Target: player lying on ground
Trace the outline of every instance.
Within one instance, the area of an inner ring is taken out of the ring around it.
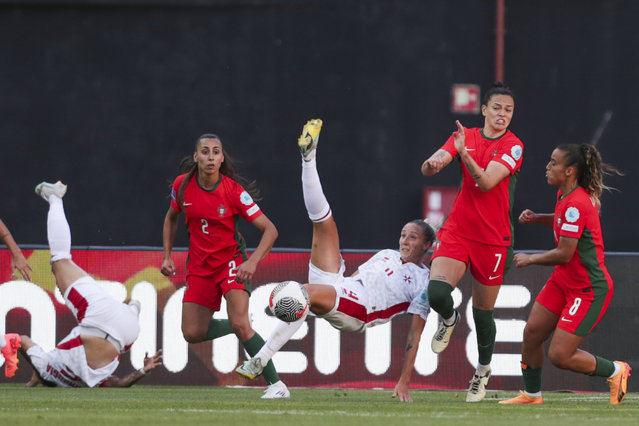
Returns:
[[[302,168],[303,195],[309,217],[313,223],[313,236],[307,288],[310,298],[312,313],[326,320],[334,327],[342,331],[361,332],[367,327],[388,322],[393,316],[405,312],[412,314],[412,318],[401,375],[393,394],[403,401],[412,401],[408,389],[421,335],[430,309],[427,298],[429,270],[423,263],[424,258],[435,239],[435,231],[422,220],[411,221],[402,228],[399,241],[399,250],[382,250],[358,268],[357,272],[351,277],[344,277],[345,265],[340,253],[338,230],[329,205],[323,192],[316,166],[316,148],[322,124],[321,120],[311,120],[305,125],[298,143],[303,157]],[[238,374],[251,379],[257,377],[270,359],[292,336],[302,326],[303,319],[291,323],[279,322],[275,329],[261,350],[251,359],[236,369]]]
[[[36,187],[36,193],[49,202],[47,222],[47,235],[50,248],[52,269],[57,285],[67,305],[78,321],[78,325],[50,352],[46,352],[27,336],[20,336],[14,333],[5,335],[6,343],[2,351],[6,362],[5,375],[12,378],[17,368],[17,352],[18,348],[32,366],[37,377],[31,379],[27,385],[34,386],[39,382],[49,386],[72,387],[94,387],[98,386],[125,387],[130,386],[152,369],[161,364],[161,350],[151,357],[145,357],[143,368],[123,378],[114,377],[113,373],[119,365],[120,355],[129,349],[139,335],[138,317],[140,308],[137,300],[127,304],[118,302],[97,284],[95,280],[71,260],[71,233],[64,211],[62,199],[66,192],[66,186],[60,182],[53,184],[43,182]]]

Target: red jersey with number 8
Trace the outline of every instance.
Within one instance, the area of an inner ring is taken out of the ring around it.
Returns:
[[[579,187],[564,196],[558,190],[553,227],[555,243],[559,244],[559,237],[577,238],[578,242],[576,250],[569,262],[556,266],[553,275],[556,281],[567,287],[578,289],[601,286],[603,288],[612,288],[613,282],[604,262],[604,247],[598,206],[592,199],[585,189]]]
[[[451,212],[441,228],[462,238],[487,244],[501,246],[512,246],[512,227],[511,212],[514,199],[514,190],[523,159],[523,142],[510,131],[496,139],[490,139],[484,136],[480,128],[465,129],[465,140],[467,152],[484,171],[491,161],[496,161],[508,168],[510,174],[489,191],[483,192],[477,185],[463,164],[461,186]],[[458,155],[457,151],[454,146],[454,136],[451,136],[441,148],[450,153],[454,157]]]
[[[237,229],[238,216],[249,222],[264,214],[249,194],[240,184],[224,175],[220,175],[221,179],[213,189],[209,190],[201,188],[195,175],[191,177],[185,188],[181,207],[177,202],[177,195],[182,182],[186,178],[185,174],[177,177],[173,184],[171,194],[171,205],[177,212],[185,212],[185,220],[189,233],[189,248],[187,269],[190,275],[203,276],[208,276],[219,267],[226,264],[240,253],[246,258],[246,245],[244,239]]]

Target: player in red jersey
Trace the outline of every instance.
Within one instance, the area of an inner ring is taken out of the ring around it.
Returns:
[[[168,276],[175,273],[175,265],[171,257],[179,214],[184,212],[189,234],[189,246],[186,281],[188,285],[183,299],[182,330],[185,339],[192,344],[234,333],[251,357],[265,344],[263,338],[251,328],[248,312],[251,279],[259,262],[268,254],[278,235],[277,229],[254,201],[257,191],[251,183],[246,190],[240,185],[241,178],[231,158],[225,151],[219,137],[212,134],[204,134],[197,139],[194,155],[184,159],[182,165],[186,173],[177,177],[172,186],[171,203],[165,218],[163,230],[164,257],[161,270],[163,274]],[[269,385],[263,398],[286,398],[291,395],[271,364],[265,368],[264,377]],[[246,220],[262,232],[261,240],[251,257],[247,257],[245,241],[236,226],[239,218]],[[226,298],[228,319],[212,319],[214,312],[219,311],[222,297]]]
[[[467,394],[466,402],[478,402],[484,398],[491,371],[490,367],[495,341],[496,330],[493,314],[496,298],[512,258],[512,232],[511,213],[514,191],[523,158],[523,143],[508,128],[514,113],[514,97],[512,91],[502,83],[496,83],[487,91],[482,103],[482,113],[485,118],[483,128],[466,129],[457,121],[457,129],[444,145],[423,163],[421,170],[425,176],[431,176],[439,172],[457,156],[463,164],[461,187],[451,212],[438,235],[439,244],[433,256],[428,294],[431,306],[443,318],[431,344],[432,350],[438,354],[447,348],[454,326],[459,323],[460,314],[454,310],[452,292],[468,268],[474,278],[472,291],[473,301],[473,316],[477,332],[479,361]]]
[[[527,209],[520,214],[519,221],[524,224],[537,223],[553,228],[556,248],[543,253],[533,254],[518,253],[514,258],[514,263],[518,268],[533,264],[544,265],[556,265],[553,273],[537,297],[531,311],[525,328],[522,349],[522,372],[525,391],[515,398],[499,402],[506,404],[543,404],[541,393],[542,368],[544,356],[544,343],[554,333],[548,351],[549,360],[557,367],[593,376],[607,377],[610,388],[610,403],[615,405],[623,401],[631,368],[626,362],[612,361],[591,354],[578,348],[583,339],[600,321],[607,309],[613,294],[613,282],[604,263],[604,247],[599,214],[600,205],[599,198],[605,186],[602,179],[604,173],[620,173],[617,169],[603,162],[597,149],[591,145],[564,144],[554,150],[546,167],[547,180],[550,185],[558,187],[557,200],[554,214],[537,214]]]

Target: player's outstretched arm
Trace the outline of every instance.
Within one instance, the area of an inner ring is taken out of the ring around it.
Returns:
[[[156,354],[149,358],[147,353],[144,359],[144,367],[131,373],[123,378],[120,378],[113,376],[108,379],[103,383],[102,387],[130,387],[143,377],[149,373],[149,371],[162,364],[162,351],[160,348]]]
[[[400,401],[405,402],[414,402],[409,394],[409,388],[410,380],[416,357],[422,332],[425,326],[425,320],[418,315],[412,315],[411,325],[408,334],[405,355],[400,377],[395,387],[392,397],[399,397]]]
[[[438,173],[445,167],[452,162],[453,158],[450,153],[449,153],[443,149],[439,149],[433,154],[423,163],[421,167],[421,171],[424,176],[432,176]]]
[[[534,223],[542,225],[548,227],[552,228],[553,226],[554,214],[542,214],[536,213],[529,209],[523,210],[518,219],[521,224],[530,224]]]
[[[0,241],[6,245],[12,255],[11,264],[12,270],[18,270],[25,280],[30,281],[32,268],[24,256],[21,250],[13,238],[9,230],[0,218]]]
[[[525,267],[534,264],[549,266],[552,266],[566,263],[570,261],[577,249],[579,239],[561,236],[557,247],[551,250],[541,253],[530,254],[522,253],[517,253],[513,258],[513,264],[518,268]]]

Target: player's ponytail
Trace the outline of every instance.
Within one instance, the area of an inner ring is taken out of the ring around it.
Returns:
[[[624,174],[611,165],[603,162],[600,153],[594,145],[588,144],[561,144],[556,148],[565,153],[565,167],[569,167],[574,165],[577,169],[577,183],[586,190],[597,205],[600,206],[600,196],[604,190],[611,190],[615,188],[607,186],[603,183],[603,174],[616,174],[621,176]]]

